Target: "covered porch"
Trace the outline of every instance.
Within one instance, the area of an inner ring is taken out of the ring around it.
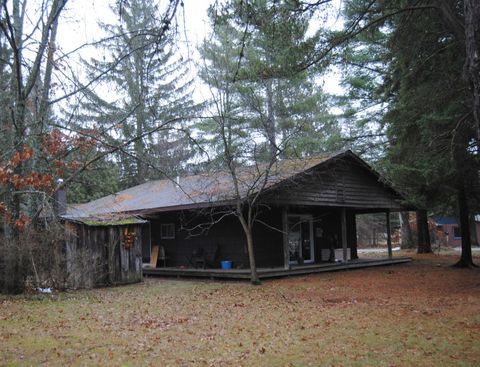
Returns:
[[[261,268],[257,270],[260,279],[267,279],[327,272],[391,265],[407,263],[413,260],[408,257],[377,257],[379,258],[357,259],[332,263],[326,263],[295,265],[288,268],[283,267]],[[165,276],[195,278],[220,279],[250,280],[250,269],[209,269],[197,268],[175,267],[152,268],[148,264],[144,264],[143,271],[144,276]]]
[[[358,260],[358,264],[371,259],[359,258],[357,248],[356,214],[376,212],[385,219],[385,259],[393,259],[390,219],[390,210],[363,211],[356,208],[308,206],[289,206],[287,207],[273,207],[261,216],[253,231],[256,262],[259,269],[279,269],[288,270],[301,268],[308,269],[315,265],[327,268],[340,262],[345,263]],[[184,218],[189,215],[185,212],[160,214],[150,217],[151,234],[144,239],[143,260],[144,264],[151,263],[150,268],[186,269],[194,273],[197,268],[206,268],[216,271],[221,271],[221,261],[229,261],[233,269],[249,272],[248,254],[246,246],[245,235],[237,219],[231,216],[220,221],[205,234],[189,237],[187,231],[176,229],[187,227],[180,218]],[[162,229],[168,225],[172,228],[172,238],[164,238]],[[206,222],[208,220],[197,217],[198,223]],[[197,215],[192,211],[191,216]],[[161,269],[156,273],[162,273]]]

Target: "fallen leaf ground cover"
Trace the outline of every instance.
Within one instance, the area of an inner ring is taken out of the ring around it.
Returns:
[[[409,264],[288,278],[268,281],[257,287],[241,282],[221,282],[154,278],[135,285],[41,296],[0,297],[0,365],[14,366],[41,365],[81,365],[231,366],[480,366],[480,269],[457,269],[450,267],[457,259],[451,256],[415,255],[415,261]]]

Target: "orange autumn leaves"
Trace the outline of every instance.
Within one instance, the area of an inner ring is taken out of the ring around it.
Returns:
[[[40,140],[40,147],[36,151],[30,146],[26,144],[16,150],[4,163],[0,163],[0,189],[6,189],[5,192],[9,195],[16,195],[15,191],[23,191],[26,193],[37,191],[45,192],[48,195],[52,195],[55,191],[55,178],[60,178],[65,176],[69,172],[73,172],[79,169],[83,164],[77,160],[67,159],[70,153],[75,151],[81,153],[85,153],[96,147],[95,133],[88,131],[88,137],[81,135],[69,136],[60,132],[59,130],[55,129],[49,133],[42,136]],[[0,202],[0,215],[5,215],[7,222],[18,230],[24,230],[29,221],[28,215],[22,212],[13,213],[5,202]],[[39,154],[39,161],[46,161],[48,165],[44,165],[41,170],[33,168],[35,166],[32,161]]]
[[[36,189],[41,189],[47,191],[51,190],[53,187],[53,178],[50,174],[32,171],[27,174],[15,173],[18,172],[17,168],[22,164],[26,163],[34,157],[34,150],[28,146],[24,146],[22,150],[15,152],[10,159],[4,166],[0,167],[0,184],[3,185],[12,184],[15,189],[22,189],[29,187]]]
[[[64,159],[68,154],[74,150],[84,154],[96,147],[97,143],[96,139],[98,132],[90,129],[82,131],[82,134],[71,136],[62,133],[55,128],[51,133],[43,136],[42,141],[42,145],[44,153],[51,161],[53,171],[57,177],[63,177],[68,170],[75,171],[79,169],[83,164],[77,160],[71,160],[67,161]]]
[[[17,218],[14,220],[12,212],[8,209],[7,205],[3,202],[0,202],[0,215],[4,215],[7,223],[14,226],[14,228],[22,232],[30,221],[30,219],[27,214],[23,213],[25,212],[20,212]]]

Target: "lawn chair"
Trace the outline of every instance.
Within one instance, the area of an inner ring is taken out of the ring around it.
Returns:
[[[192,267],[205,269],[206,265],[206,263],[205,252],[203,248],[199,248],[194,250],[191,258],[191,262],[193,266]]]
[[[210,256],[206,256],[206,265],[211,268],[215,268],[218,267],[219,262],[220,258],[220,248],[218,244],[217,243],[212,251],[208,254]]]

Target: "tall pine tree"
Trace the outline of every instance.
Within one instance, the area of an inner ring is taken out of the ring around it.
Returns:
[[[359,0],[352,0],[347,3],[351,11],[349,21],[366,27],[362,38],[356,38],[356,57],[361,59],[362,52],[378,49],[384,61],[383,75],[377,87],[363,89],[375,92],[366,96],[371,102],[379,101],[384,104],[383,122],[387,128],[388,148],[384,167],[396,184],[409,193],[419,207],[438,212],[456,212],[460,220],[462,229],[462,256],[461,265],[472,265],[471,259],[468,214],[478,210],[478,156],[475,152],[475,125],[473,120],[471,92],[463,76],[465,61],[465,37],[461,30],[464,22],[463,1],[455,0],[444,1],[433,4],[427,1],[414,4],[402,1],[375,3]],[[375,52],[368,54],[363,66],[372,68]],[[375,36],[380,31],[382,43],[375,43]]]
[[[336,122],[328,112],[326,96],[316,82],[317,73],[298,69],[299,60],[312,51],[318,38],[316,34],[308,35],[311,13],[305,12],[300,16],[296,5],[289,1],[268,1],[242,2],[236,0],[210,8],[210,18],[213,30],[211,39],[206,40],[201,50],[205,63],[201,75],[205,83],[215,90],[226,92],[230,112],[236,111],[234,121],[247,133],[263,141],[262,146],[254,146],[260,157],[262,151],[266,158],[279,150],[281,157],[313,155],[337,148],[340,135]]]
[[[163,173],[170,175],[179,172],[193,154],[186,132],[186,123],[197,109],[191,97],[192,91],[192,82],[188,77],[187,62],[177,55],[174,41],[176,31],[157,4],[147,0],[134,0],[115,4],[111,10],[120,16],[117,24],[101,24],[108,40],[100,45],[104,55],[104,59],[91,59],[87,65],[91,75],[105,74],[95,92],[87,91],[82,104],[81,121],[95,121],[103,132],[109,135],[110,144],[118,144],[131,140],[130,144],[119,150],[118,160],[121,167],[121,186],[126,187],[141,183],[150,178],[157,177]]]

